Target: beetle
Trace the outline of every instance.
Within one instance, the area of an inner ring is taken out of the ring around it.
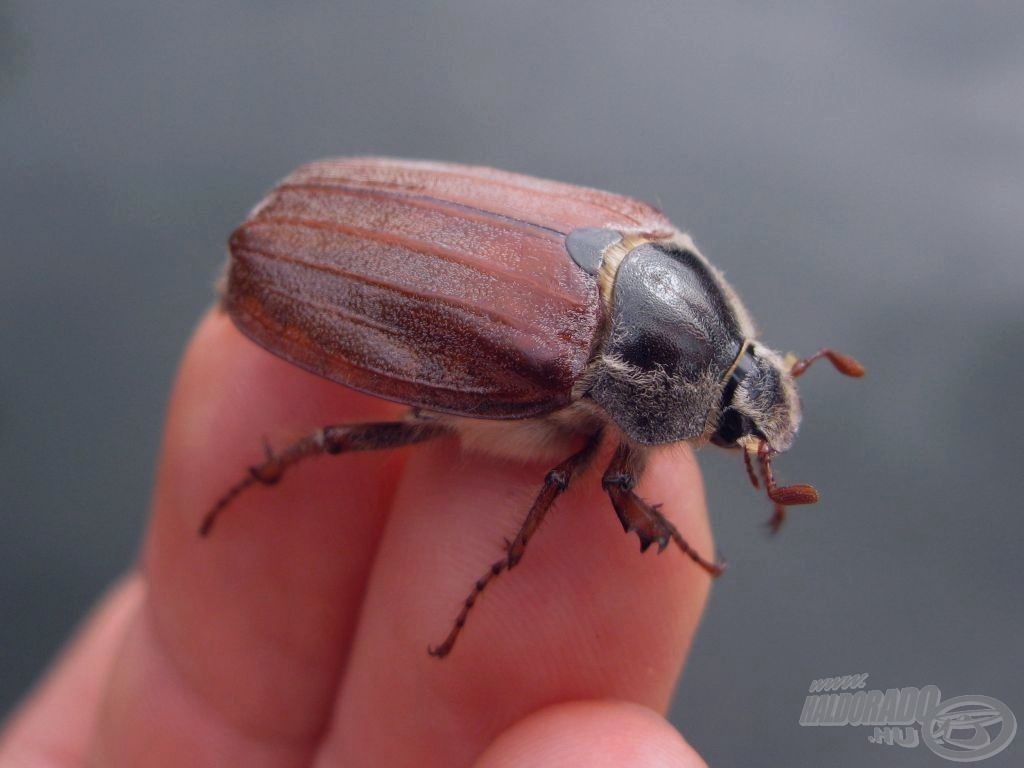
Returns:
[[[232,234],[223,305],[237,327],[255,342],[292,363],[348,387],[410,406],[399,421],[326,426],[254,467],[210,508],[199,529],[204,537],[233,499],[252,484],[275,484],[289,467],[312,455],[395,448],[456,433],[470,446],[505,455],[542,454],[558,457],[507,552],[474,584],[445,640],[428,651],[439,658],[449,654],[474,603],[490,581],[519,562],[529,540],[554,502],[589,464],[605,439],[618,444],[601,482],[625,531],[637,533],[642,552],[655,543],[660,553],[671,542],[711,576],[721,574],[724,564],[696,553],[663,514],[634,491],[650,451],[675,443],[713,444],[742,453],[750,481],[758,487],[757,467],[774,511],[770,524],[777,531],[789,506],[818,501],[812,485],[777,485],[771,459],[791,446],[802,414],[794,381],[815,361],[825,357],[844,375],[860,377],[865,371],[854,359],[826,348],[803,360],[781,355],[761,343],[737,294],[693,242],[653,206],[626,196],[489,168],[448,163],[359,157],[323,160],[303,166],[280,182]]]

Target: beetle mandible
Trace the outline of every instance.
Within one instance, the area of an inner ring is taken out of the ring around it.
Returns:
[[[694,551],[662,513],[634,492],[650,450],[676,442],[710,443],[742,453],[750,481],[758,487],[757,467],[774,510],[770,525],[777,531],[789,506],[817,502],[817,491],[810,485],[777,485],[771,459],[791,446],[802,415],[794,382],[814,361],[825,357],[845,376],[863,376],[863,369],[854,359],[826,348],[802,360],[775,352],[759,342],[747,311],[720,272],[656,208],[625,196],[483,167],[381,158],[347,158],[318,161],[301,167],[278,184],[233,233],[223,305],[240,330],[264,348],[305,369],[352,388],[411,406],[400,421],[327,426],[267,459],[226,492],[206,514],[199,531],[206,536],[229,503],[249,485],[275,483],[287,469],[308,456],[400,447],[455,433],[472,446],[499,453],[563,450],[506,553],[474,585],[444,642],[429,651],[439,658],[449,654],[479,593],[497,576],[519,563],[529,539],[557,498],[588,465],[605,439],[617,440],[617,448],[601,482],[625,531],[638,534],[642,552],[655,543],[661,552],[671,541],[710,575],[720,575],[724,566]]]

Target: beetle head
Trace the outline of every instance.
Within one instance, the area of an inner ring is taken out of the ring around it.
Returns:
[[[710,440],[717,445],[728,448],[742,448],[749,480],[757,488],[760,483],[754,468],[754,458],[760,467],[766,493],[776,507],[769,524],[773,532],[778,530],[785,518],[785,510],[788,506],[815,503],[819,497],[813,486],[804,484],[777,486],[772,468],[772,456],[790,448],[801,418],[801,408],[794,380],[805,372],[812,363],[819,359],[828,359],[839,372],[847,376],[859,377],[864,375],[864,368],[853,358],[826,348],[802,360],[790,355],[785,358],[755,342],[745,342],[732,368],[721,397],[717,428]]]
[[[778,354],[755,341],[744,346],[723,393],[717,428],[711,439],[718,446],[729,448],[742,448],[755,452],[765,443],[773,454],[783,452],[791,446],[801,420],[801,407],[794,380],[785,362]]]

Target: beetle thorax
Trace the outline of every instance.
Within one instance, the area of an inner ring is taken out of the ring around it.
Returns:
[[[656,241],[626,234],[605,249],[598,277],[607,315],[601,343],[583,382],[580,394],[595,401],[624,433],[636,442],[651,445],[708,438],[715,428],[722,390],[729,371],[752,328],[734,293],[717,271],[699,253],[690,238],[680,233],[671,239]]]

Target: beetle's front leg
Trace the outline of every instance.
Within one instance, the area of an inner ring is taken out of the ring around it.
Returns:
[[[267,448],[267,457],[263,463],[250,467],[248,475],[229,488],[205,515],[199,530],[200,535],[207,536],[221,513],[242,491],[254,484],[272,485],[278,482],[288,468],[311,456],[322,454],[337,454],[345,452],[390,449],[427,441],[451,432],[450,428],[438,423],[416,419],[414,414],[408,421],[379,422],[325,427],[292,444],[276,455]]]
[[[725,571],[724,561],[712,562],[705,559],[690,546],[674,526],[660,511],[660,505],[648,504],[633,491],[644,469],[646,456],[645,451],[634,449],[624,442],[619,446],[602,480],[602,484],[609,496],[620,522],[627,533],[635,532],[640,540],[641,551],[645,551],[656,542],[660,553],[672,539],[683,552],[712,576],[717,576]]]
[[[570,481],[586,469],[601,443],[603,433],[599,431],[588,437],[583,448],[548,472],[543,485],[517,535],[507,546],[506,556],[492,564],[488,570],[476,581],[454,622],[448,636],[440,645],[428,648],[430,654],[439,658],[445,657],[451,650],[466,621],[468,615],[480,594],[494,578],[517,564],[524,554],[526,545],[557,498],[568,488]]]

